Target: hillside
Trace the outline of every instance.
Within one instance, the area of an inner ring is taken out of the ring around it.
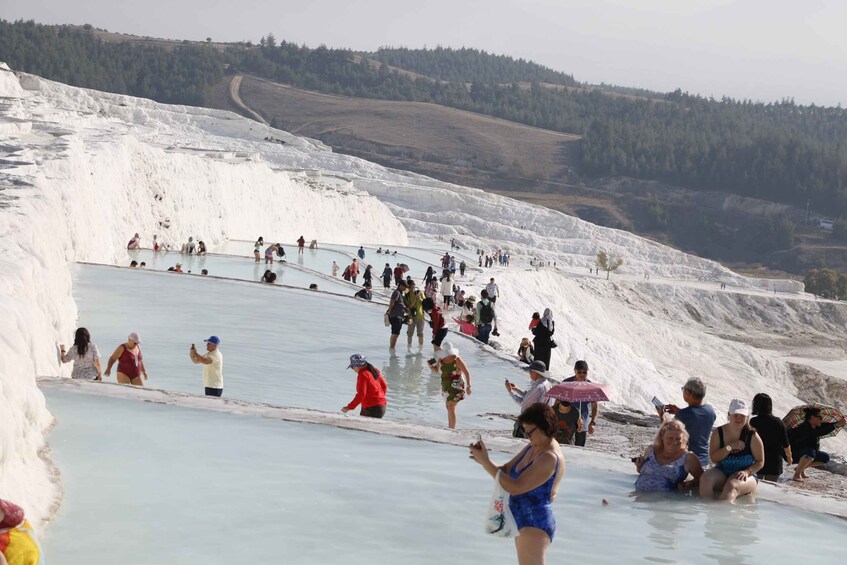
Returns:
[[[362,55],[345,49],[310,48],[277,40],[270,34],[259,41],[228,44],[158,40],[66,26],[39,26],[31,22],[1,23],[0,56],[19,68],[71,84],[148,97],[158,101],[233,108],[222,94],[231,77],[220,78],[223,71],[246,73],[305,91],[344,97],[350,102],[327,108],[322,98],[298,94],[298,108],[311,118],[307,121],[279,108],[268,93],[248,92],[245,97],[256,96],[253,109],[287,128],[301,128],[341,151],[474,186],[513,192],[555,193],[565,199],[560,207],[606,225],[635,231],[686,250],[730,262],[769,265],[801,275],[811,267],[847,268],[847,252],[842,242],[824,238],[812,228],[819,217],[839,218],[847,215],[847,128],[847,113],[844,109],[797,105],[789,100],[768,104],[728,99],[712,100],[679,92],[661,94],[635,89],[580,86],[572,76],[525,61],[470,49],[392,50]],[[553,143],[544,147],[523,137],[519,144],[497,134],[476,119],[457,118],[457,135],[442,127],[415,129],[422,102],[547,130]],[[764,208],[783,212],[760,215],[761,205],[724,207],[717,203],[735,198],[740,202],[772,202]],[[400,134],[361,127],[368,119]],[[560,148],[555,132],[575,139]],[[307,98],[316,105],[307,110]],[[526,141],[527,149],[514,149]]]

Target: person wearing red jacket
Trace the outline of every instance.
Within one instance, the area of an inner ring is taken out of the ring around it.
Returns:
[[[387,384],[377,368],[368,362],[364,355],[355,354],[350,357],[348,368],[357,372],[356,396],[349,404],[340,410],[345,413],[354,409],[361,404],[360,416],[381,418],[385,415],[387,403],[386,398]]]
[[[422,304],[425,313],[429,314],[430,318],[430,324],[433,334],[433,338],[431,342],[433,345],[436,353],[441,349],[442,341],[446,338],[448,331],[444,317],[440,308],[435,304],[434,300],[430,298],[426,298]]]

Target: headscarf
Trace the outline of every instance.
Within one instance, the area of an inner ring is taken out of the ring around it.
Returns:
[[[552,332],[554,329],[554,322],[551,310],[548,308],[546,308],[543,313],[543,315],[540,323],[549,331]]]

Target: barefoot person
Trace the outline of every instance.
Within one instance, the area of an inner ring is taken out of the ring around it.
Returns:
[[[764,449],[762,441],[756,432],[748,423],[749,412],[746,401],[739,399],[733,399],[730,404],[728,415],[729,422],[715,429],[710,437],[710,458],[714,466],[703,473],[700,482],[700,496],[705,499],[711,499],[715,491],[720,492],[720,500],[733,503],[737,497],[754,493],[759,485],[755,475],[764,465]]]
[[[471,394],[471,376],[465,363],[459,356],[459,351],[449,342],[444,342],[441,349],[437,351],[435,363],[430,364],[432,370],[441,373],[441,388],[448,415],[448,427],[452,429],[456,428],[456,408],[457,404]]]
[[[364,355],[356,354],[350,356],[349,368],[357,373],[356,395],[350,403],[340,410],[346,413],[361,405],[360,416],[382,419],[385,414],[387,403],[386,399],[387,383],[377,368],[368,362]]]
[[[798,426],[790,430],[788,434],[792,452],[797,463],[793,478],[794,481],[800,481],[807,478],[805,471],[808,467],[820,467],[829,462],[830,457],[828,453],[820,450],[820,438],[830,434],[838,427],[845,426],[845,418],[843,417],[835,423],[823,423],[820,408],[809,407],[804,410],[805,421]]]
[[[105,377],[109,378],[111,369],[115,362],[118,362],[117,373],[117,380],[119,384],[131,384],[137,386],[143,386],[148,377],[143,360],[143,356],[140,347],[141,342],[138,333],[134,332],[128,335],[126,343],[119,345],[110,357],[108,361],[105,373]]]
[[[524,435],[531,443],[505,465],[499,467],[490,461],[487,449],[482,441],[470,446],[470,455],[478,463],[510,494],[509,505],[520,533],[515,539],[519,565],[544,565],[548,548],[552,542],[556,531],[556,522],[551,508],[565,470],[565,462],[559,445],[554,438],[557,428],[557,419],[551,407],[541,402],[528,407],[517,419],[523,428]]]
[[[639,475],[635,483],[636,492],[671,492],[697,486],[703,470],[697,455],[687,449],[689,436],[683,423],[678,420],[668,420],[661,425],[654,441],[635,462],[636,468]],[[692,480],[686,480],[690,473]]]
[[[66,351],[65,345],[60,345],[61,353],[61,359],[63,363],[68,363],[74,361],[71,378],[75,379],[102,380],[102,371],[100,360],[99,352],[96,345],[91,340],[89,331],[85,328],[81,327],[76,330],[75,334],[74,343],[70,351]]]
[[[205,393],[206,396],[222,397],[223,389],[223,379],[222,370],[223,360],[222,355],[218,348],[220,344],[220,338],[217,336],[212,336],[205,340],[207,352],[204,356],[198,353],[194,344],[192,344],[189,352],[191,361],[196,364],[203,364],[203,378]]]

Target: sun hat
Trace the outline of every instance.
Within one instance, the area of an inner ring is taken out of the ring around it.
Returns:
[[[210,343],[212,343],[216,345],[220,344],[220,338],[217,336],[215,336],[214,335],[203,341]]]
[[[132,341],[137,344],[140,344],[141,342],[139,334],[137,332],[133,332],[129,334],[128,339]]]
[[[460,354],[458,350],[452,343],[448,342],[444,342],[442,345],[442,349],[437,352],[437,356],[439,359],[443,359],[448,356],[456,355]]]
[[[530,365],[524,368],[524,370],[538,373],[544,375],[547,369],[546,365],[543,361],[539,360],[534,360]]]
[[[731,415],[740,414],[747,416],[749,415],[749,409],[746,401],[741,399],[733,399],[730,404],[728,413]]]
[[[367,363],[366,356],[359,354],[354,354],[350,356],[350,362],[347,368],[356,368],[365,366]]]

